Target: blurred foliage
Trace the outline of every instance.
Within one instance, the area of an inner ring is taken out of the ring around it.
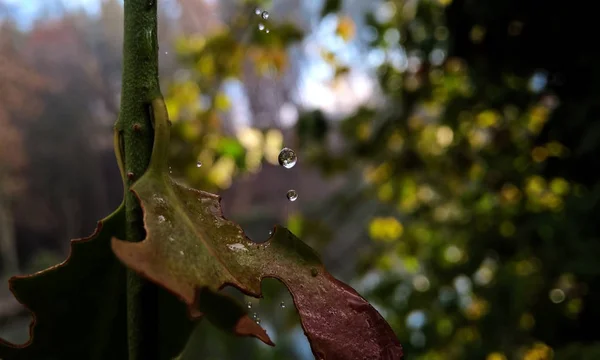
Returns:
[[[565,10],[554,3],[536,1],[526,5],[513,1],[379,1],[359,15],[344,13],[344,1],[326,0],[319,17],[336,19],[335,33],[343,41],[360,45],[362,53],[382,58],[372,68],[383,100],[375,105],[369,103],[335,124],[323,112],[306,109],[295,126],[301,158],[327,175],[362,173],[362,179],[353,182],[353,188],[331,196],[348,207],[358,208],[375,200],[380,206],[359,224],[374,243],[361,253],[360,278],[355,283],[367,298],[376,302],[395,329],[412,359],[511,359],[592,358],[599,337],[586,332],[599,311],[592,308],[599,295],[594,289],[600,269],[595,258],[600,246],[591,215],[597,210],[600,191],[596,176],[581,169],[597,164],[599,128],[596,123],[598,93],[573,74],[573,67],[598,80],[591,51],[566,45],[581,29],[580,25],[560,32],[551,25],[554,19],[575,24],[582,9]],[[209,166],[185,174],[195,182],[208,181],[211,186],[227,187],[234,173],[255,170],[263,157],[279,148],[281,135],[273,129],[270,148],[267,131],[248,129],[233,135],[223,130],[222,115],[232,105],[219,90],[226,80],[244,81],[243,63],[249,62],[258,75],[274,68],[279,74],[287,68],[290,45],[311,35],[269,19],[269,33],[254,30],[253,5],[240,8],[241,20],[219,33],[199,38],[189,37],[179,43],[180,55],[191,71],[186,81],[172,86],[168,99],[170,112],[176,119],[175,130],[187,146],[187,167],[192,168],[196,158]],[[332,84],[352,73],[352,66],[332,50],[322,47],[323,60],[335,69]],[[293,214],[289,224],[295,233],[315,232],[308,215]],[[332,151],[328,137],[333,134],[341,136],[343,151]],[[557,45],[569,48],[570,54],[555,55]],[[321,237],[328,237],[336,229],[320,229]],[[547,39],[554,36],[562,42],[549,47]],[[313,215],[330,211],[325,202]],[[372,35],[367,41],[360,35],[366,31]]]

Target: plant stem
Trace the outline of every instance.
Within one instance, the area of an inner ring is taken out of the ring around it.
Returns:
[[[119,119],[115,125],[125,173],[124,179],[126,190],[146,171],[151,157],[154,133],[151,117],[151,101],[161,97],[158,79],[157,5],[155,0],[124,0],[124,38],[121,104]],[[158,358],[158,288],[153,284],[143,279],[128,269],[127,280],[127,297],[129,360],[152,360]],[[142,210],[136,196],[130,191],[125,191],[126,218],[127,222],[126,233],[128,241],[141,241],[146,236],[143,224]]]

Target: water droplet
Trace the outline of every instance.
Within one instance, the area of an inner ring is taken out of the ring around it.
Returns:
[[[269,232],[269,236],[273,235],[273,230],[270,230]]]
[[[158,222],[161,223],[165,222],[166,218],[162,215],[159,215],[158,218]]]
[[[166,56],[168,53],[166,50],[165,52]]]
[[[197,167],[198,168],[199,168],[203,165],[201,161],[197,161],[196,165]]]
[[[295,152],[291,149],[286,147],[281,150],[278,157],[278,161],[280,165],[288,169],[294,167],[297,161],[297,157]]]
[[[266,11],[264,11],[261,13],[261,17],[266,20],[267,19],[269,18],[269,13]]]
[[[258,319],[258,315],[255,311],[255,313],[253,313],[253,318],[254,320]]]
[[[180,255],[184,256],[182,255],[184,255],[184,251],[181,250],[180,253]]]
[[[287,192],[286,197],[287,197],[289,201],[296,201],[298,197],[298,195],[296,191],[292,189]]]
[[[285,302],[282,301],[280,304],[280,308],[282,308],[282,309],[286,307]]]
[[[262,11],[260,8],[256,8],[254,12],[256,15],[261,15]]]
[[[256,321],[256,324],[260,324],[261,322],[261,321],[260,317],[257,317],[255,321]]]
[[[261,32],[262,31],[265,29],[265,25],[261,23],[258,24],[258,28]]]
[[[252,303],[250,302],[247,303],[247,308],[250,309],[252,308]]]
[[[172,169],[170,165],[169,168],[169,173],[172,174]]]
[[[168,237],[169,241],[173,242],[176,240],[171,236]]]
[[[271,30],[267,29],[266,28],[265,33],[269,34],[267,33],[270,33],[270,31]]]

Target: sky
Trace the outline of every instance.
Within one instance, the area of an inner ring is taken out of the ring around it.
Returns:
[[[13,11],[19,25],[25,28],[29,27],[37,15],[41,12],[42,8],[51,1],[46,0],[0,0],[0,4],[7,5],[10,10]],[[98,13],[100,6],[100,0],[57,0],[56,3],[58,4],[62,3],[65,9],[70,10],[77,10],[82,8],[91,13]]]

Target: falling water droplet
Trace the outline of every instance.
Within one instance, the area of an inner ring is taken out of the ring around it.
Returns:
[[[286,196],[289,201],[296,201],[298,197],[298,195],[296,191],[292,189],[287,192]]]
[[[266,28],[265,33],[269,34],[267,33],[270,33],[270,31],[271,30],[267,29]]]
[[[261,23],[258,24],[258,28],[261,32],[262,31],[265,29],[265,25]]]
[[[281,150],[278,157],[278,161],[280,165],[288,169],[294,167],[297,161],[297,157],[295,152],[291,149],[286,147]]]
[[[252,308],[252,303],[250,302],[247,303],[247,308],[250,309]]]
[[[266,20],[267,19],[269,18],[269,13],[266,11],[264,11],[261,13],[261,17]]]
[[[196,165],[197,167],[198,168],[199,168],[203,165],[201,161],[197,161]]]
[[[286,307],[285,302],[282,301],[280,304],[280,308],[282,308],[282,309]]]
[[[262,11],[261,9],[257,8],[256,8],[254,12],[256,15],[261,15]]]

